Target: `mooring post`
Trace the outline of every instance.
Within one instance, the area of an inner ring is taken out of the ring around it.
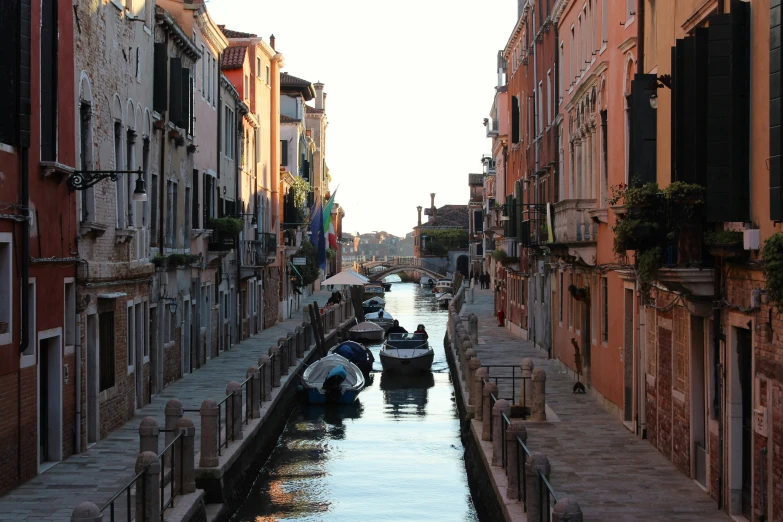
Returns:
[[[272,379],[272,387],[280,387],[281,382],[280,357],[279,349],[276,345],[269,348],[268,353],[271,360]]]
[[[201,425],[200,429],[201,435],[201,441],[199,467],[203,468],[210,467],[217,467],[219,463],[218,454],[218,421],[219,409],[217,403],[210,399],[205,399],[200,407]]]
[[[483,413],[484,413],[482,421],[482,440],[487,441],[491,440],[492,418],[492,407],[493,409],[492,396],[497,396],[497,385],[491,381],[486,383],[483,389]]]
[[[508,417],[510,413],[510,403],[505,399],[498,399],[492,409],[492,415],[494,424],[493,429],[493,450],[492,465],[504,467],[503,458],[502,454],[505,435],[504,422],[503,414]]]
[[[167,401],[165,408],[165,427],[164,441],[166,447],[173,441],[175,435],[172,433],[177,422],[184,414],[184,410],[182,402],[175,398]],[[171,457],[168,453],[164,455],[164,464],[170,467],[172,464]]]
[[[229,428],[231,435],[231,440],[240,440],[243,438],[242,427],[242,388],[240,383],[236,381],[230,381],[226,388],[226,395],[232,396],[226,402],[227,407],[226,416],[226,438],[229,439]]]
[[[519,405],[520,405],[529,407],[532,401],[532,375],[534,367],[533,359],[529,358],[522,358],[520,365],[521,377]]]
[[[261,400],[260,371],[258,367],[252,366],[246,370],[246,378],[252,379],[248,381],[249,391],[247,400],[250,404],[251,412],[251,418],[256,419],[260,418],[260,404]]]
[[[260,355],[258,359],[258,368],[262,376],[261,395],[260,399],[262,402],[268,400],[271,396],[273,381],[272,374],[273,370],[272,369],[271,358],[267,355]]]
[[[195,480],[195,426],[192,420],[187,417],[183,417],[177,423],[176,428],[177,434],[181,434],[180,444],[182,445],[181,449],[175,446],[174,449],[175,462],[173,479],[177,488],[184,494],[193,493],[196,491]]]
[[[563,498],[558,500],[554,508],[552,518],[552,522],[583,522],[583,516],[581,508],[575,499],[567,498]]]
[[[154,417],[148,416],[141,420],[138,430],[139,432],[139,449],[140,453],[148,451],[158,454],[160,428],[155,418]]]
[[[545,398],[545,393],[546,373],[542,368],[538,368],[533,371],[532,381],[533,381],[532,401],[531,416],[532,420],[539,421],[546,421]]]
[[[90,502],[83,502],[73,509],[71,516],[71,522],[103,522],[103,516],[98,506]]]
[[[161,468],[160,461],[156,453],[148,451],[140,454],[137,458],[135,466],[135,470],[136,474],[144,472],[141,478],[136,484],[136,516],[135,520],[138,522],[151,522],[160,518],[160,504],[161,500],[160,491],[160,474]]]
[[[525,504],[527,511],[528,520],[540,520],[544,509],[542,497],[549,494],[545,490],[546,488],[539,476],[541,474],[548,480],[551,471],[551,467],[547,456],[541,452],[532,452],[527,459],[525,472],[526,474],[526,492]]]
[[[520,500],[520,489],[519,476],[520,472],[524,473],[524,469],[520,470],[520,453],[524,451],[519,444],[518,439],[525,443],[527,440],[527,432],[523,421],[512,421],[506,429],[507,475],[508,484],[507,491],[507,498],[514,500]]]
[[[475,405],[475,419],[482,422],[483,416],[483,409],[484,401],[483,397],[484,381],[489,375],[486,368],[480,367],[476,371],[473,377],[473,389],[471,395],[475,397],[474,401]]]

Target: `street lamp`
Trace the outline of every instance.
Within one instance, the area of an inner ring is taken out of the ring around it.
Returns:
[[[671,90],[672,88],[672,79],[671,75],[666,74],[664,75],[657,76],[649,82],[649,88],[653,91],[650,95],[649,100],[650,105],[653,110],[657,110],[658,106],[658,102],[657,91],[658,88],[665,87]]]
[[[256,214],[246,213],[241,213],[237,214],[238,217],[247,216],[252,216],[250,224],[253,229],[257,229],[258,227],[257,218]]]
[[[142,202],[147,200],[144,175],[140,166],[137,170],[76,170],[68,179],[68,185],[71,191],[83,191],[95,185],[106,178],[116,182],[118,175],[122,174],[127,175],[137,174],[135,190],[132,195],[132,200]]]

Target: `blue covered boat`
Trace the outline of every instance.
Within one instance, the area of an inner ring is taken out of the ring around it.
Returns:
[[[365,374],[367,374],[372,371],[372,367],[375,359],[371,351],[361,344],[353,341],[345,341],[330,349],[329,353],[334,353],[342,356],[354,364]]]
[[[303,386],[307,393],[308,402],[316,404],[330,403],[349,404],[355,401],[359,393],[364,386],[365,380],[361,370],[347,359],[340,355],[332,353],[314,363],[306,369],[302,377]]]

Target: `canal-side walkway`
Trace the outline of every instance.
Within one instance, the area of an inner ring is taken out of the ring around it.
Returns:
[[[166,387],[162,392],[154,396],[150,404],[137,411],[135,416],[105,438],[92,445],[84,452],[70,457],[0,498],[0,521],[69,521],[74,507],[85,501],[92,502],[100,507],[128,484],[135,475],[135,466],[139,451],[139,424],[143,418],[150,416],[155,418],[161,427],[165,426],[165,407],[168,400],[176,398],[181,401],[185,410],[198,410],[205,399],[222,400],[226,395],[226,386],[231,381],[244,381],[248,367],[256,365],[259,356],[268,352],[270,346],[277,345],[278,339],[292,333],[303,321],[303,312],[297,312],[293,317],[249,338],[209,361],[201,368]],[[321,291],[308,298],[308,303],[316,301],[321,307],[330,296],[330,291]],[[193,420],[198,433],[201,418],[198,413],[186,412],[185,416]],[[200,451],[200,436],[195,438],[196,454]],[[270,406],[268,401],[262,405],[262,412]],[[289,374],[281,377],[282,384],[289,378]]]
[[[478,317],[478,344],[473,346],[482,365],[519,365],[522,358],[531,358],[536,368],[544,368],[546,375],[547,422],[526,422],[528,449],[546,453],[552,468],[550,481],[558,498],[572,497],[581,506],[585,521],[617,521],[622,520],[645,521],[682,520],[695,521],[727,521],[729,517],[717,509],[715,502],[694,481],[680,473],[675,466],[647,442],[636,437],[615,417],[610,414],[589,394],[572,394],[574,380],[562,369],[557,361],[545,359],[532,342],[522,340],[505,328],[498,328],[493,309],[492,291],[475,289],[473,305],[467,293],[460,315],[467,327],[468,316],[472,313]],[[499,397],[511,397],[510,383],[506,386],[499,381]]]

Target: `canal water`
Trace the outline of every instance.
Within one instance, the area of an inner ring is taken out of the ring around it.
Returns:
[[[413,331],[419,323],[425,324],[435,355],[431,373],[414,377],[394,376],[382,373],[378,355],[381,345],[372,346],[376,361],[374,371],[356,403],[350,406],[298,406],[291,415],[276,448],[259,474],[248,498],[235,516],[234,521],[261,522],[284,521],[439,521],[477,521],[478,517],[470,495],[465,468],[453,387],[443,347],[448,312],[438,308],[430,291],[412,283],[398,283],[386,295],[386,310],[408,330]]]

